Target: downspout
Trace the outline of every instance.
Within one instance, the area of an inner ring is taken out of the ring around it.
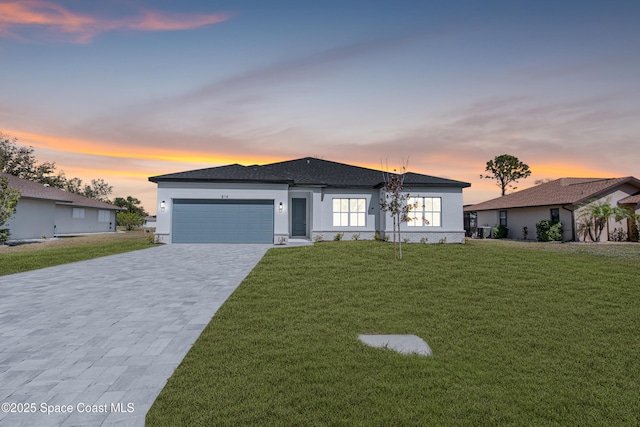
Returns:
[[[576,241],[575,221],[575,209],[573,210],[567,209],[563,204],[562,207],[565,210],[570,212],[571,214],[571,234],[572,236],[571,241]]]

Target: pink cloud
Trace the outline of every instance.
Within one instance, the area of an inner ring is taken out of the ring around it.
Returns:
[[[8,37],[26,41],[36,38],[50,40],[52,35],[57,36],[64,41],[75,43],[89,43],[97,35],[103,32],[117,30],[150,31],[173,31],[193,29],[208,25],[219,23],[229,19],[230,15],[226,13],[208,14],[194,14],[162,12],[143,9],[139,16],[120,19],[114,19],[102,18],[73,12],[55,3],[43,0],[20,0],[0,3],[0,37]],[[39,32],[37,36],[28,37],[23,34],[30,30],[35,30]]]

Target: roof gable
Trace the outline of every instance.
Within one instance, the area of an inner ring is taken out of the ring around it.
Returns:
[[[633,177],[623,177],[621,178],[562,178],[484,202],[478,204],[465,207],[464,211],[477,211],[555,205],[577,205],[602,195],[623,184],[630,183],[640,188],[640,181]]]
[[[382,171],[325,160],[309,157],[303,158],[264,165],[242,166],[237,164],[157,176],[148,178],[152,182],[170,181],[242,182],[287,183],[291,185],[324,186],[342,188],[377,188],[385,185]],[[405,184],[411,186],[426,186],[469,187],[469,183],[408,172],[405,176]]]
[[[45,185],[4,173],[1,173],[0,175],[7,178],[9,187],[16,189],[20,192],[21,198],[27,198],[54,201],[56,204],[65,205],[70,205],[80,207],[89,207],[110,210],[120,210],[120,208],[111,204],[102,202],[76,194],[67,192],[63,190]]]

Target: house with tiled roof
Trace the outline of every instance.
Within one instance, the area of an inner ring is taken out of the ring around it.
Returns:
[[[373,239],[376,234],[383,236],[393,232],[393,222],[389,214],[381,210],[380,203],[384,181],[383,171],[309,157],[263,165],[244,166],[236,164],[150,177],[150,181],[157,184],[157,222],[156,233],[160,241],[166,243],[218,242],[229,243],[258,243],[285,244],[291,241],[333,240],[339,234],[344,239]],[[405,188],[417,206],[412,212],[412,221],[402,224],[403,237],[416,241],[459,243],[465,239],[462,218],[462,189],[471,186],[465,182],[408,172],[405,176]]]
[[[48,238],[61,235],[107,232],[116,232],[116,214],[120,209],[119,207],[58,189],[3,173],[2,176],[8,179],[8,187],[16,189],[20,192],[20,198],[17,205],[15,215],[4,226],[10,230],[10,240],[38,239],[44,236]]]
[[[465,215],[476,214],[477,228],[488,230],[501,224],[509,228],[509,238],[525,239],[525,226],[527,230],[526,240],[536,240],[536,223],[543,220],[560,221],[563,225],[563,241],[576,241],[586,239],[579,231],[580,210],[588,202],[604,202],[614,206],[625,206],[640,215],[640,180],[633,177],[624,177],[620,178],[563,178],[537,185],[533,187],[464,208]],[[629,237],[630,224],[626,219],[618,222],[611,218],[600,239],[607,240],[609,234],[615,230],[622,230]],[[467,229],[468,234],[475,231]]]

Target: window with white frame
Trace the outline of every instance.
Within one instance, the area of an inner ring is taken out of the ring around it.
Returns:
[[[411,207],[408,215],[411,219],[408,222],[408,226],[413,227],[441,227],[441,198],[437,197],[410,197],[407,201],[409,206]]]
[[[333,226],[349,226],[364,227],[366,220],[366,198],[333,198]]]
[[[85,209],[83,208],[73,208],[72,211],[72,218],[75,219],[84,219],[85,217]]]
[[[98,222],[105,223],[110,222],[110,211],[106,210],[99,210],[98,213]]]

